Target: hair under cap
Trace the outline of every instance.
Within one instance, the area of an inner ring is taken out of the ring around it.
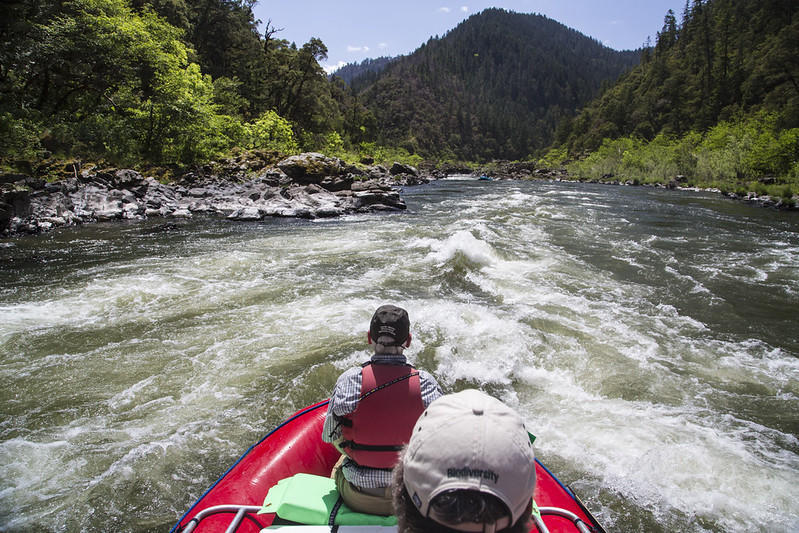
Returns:
[[[403,458],[404,482],[411,499],[423,516],[430,516],[430,501],[443,492],[466,489],[494,495],[507,505],[511,513],[513,525],[525,512],[533,496],[536,481],[534,452],[524,422],[518,414],[500,401],[478,390],[465,390],[458,393],[443,396],[433,402],[419,418]]]
[[[387,346],[401,346],[406,342],[409,336],[410,328],[409,316],[406,310],[392,305],[383,305],[376,310],[370,322],[370,334],[373,342],[377,342],[382,337],[388,337],[393,340],[389,343],[381,343]]]

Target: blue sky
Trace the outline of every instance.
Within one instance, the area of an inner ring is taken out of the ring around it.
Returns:
[[[273,27],[282,28],[274,37],[294,42],[300,46],[314,37],[320,38],[328,48],[328,60],[321,65],[329,71],[341,65],[382,56],[393,56],[411,53],[433,36],[441,36],[471,15],[490,7],[498,7],[521,13],[540,13],[618,50],[639,48],[649,36],[654,41],[668,10],[672,9],[680,20],[686,0],[512,0],[493,2],[462,0],[408,0],[394,1],[372,0],[260,0],[254,9],[256,18],[264,24],[271,19]]]

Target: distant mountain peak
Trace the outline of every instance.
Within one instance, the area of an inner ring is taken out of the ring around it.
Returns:
[[[597,41],[542,15],[516,13],[497,8],[489,8],[468,18],[442,36],[430,39],[411,54],[395,58],[378,72],[354,80],[352,87],[376,118],[376,131],[384,144],[404,147],[412,153],[476,160],[498,157],[513,159],[525,157],[551,144],[556,126],[561,119],[572,115],[640,61],[640,52],[621,52],[608,48]]]
[[[387,65],[396,60],[402,56],[388,57],[383,56],[374,59],[368,58],[358,63],[349,63],[340,67],[331,73],[329,77],[339,77],[349,84],[356,78],[366,73],[376,74],[380,73]]]

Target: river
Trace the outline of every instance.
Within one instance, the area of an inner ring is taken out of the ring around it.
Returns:
[[[799,531],[799,216],[750,206],[706,193],[567,183],[449,180],[404,189],[407,212],[351,216],[333,220],[270,220],[260,223],[234,223],[215,218],[98,224],[0,242],[0,531],[165,531],[248,447],[293,411],[327,397],[339,373],[369,357],[365,331],[374,308],[392,302],[409,310],[414,338],[408,353],[411,362],[434,373],[446,392],[478,387],[502,399],[523,415],[536,439],[536,455],[581,497],[609,531]]]

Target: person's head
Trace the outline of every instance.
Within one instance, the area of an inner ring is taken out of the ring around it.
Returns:
[[[371,320],[368,335],[368,344],[375,344],[375,353],[402,353],[403,348],[408,346],[411,340],[409,315],[406,310],[392,305],[383,305],[376,310]]]
[[[524,422],[514,411],[498,400],[477,390],[466,390],[436,399],[420,417],[409,442],[394,471],[393,498],[399,533],[416,533],[460,531],[521,533],[529,531],[533,496],[536,481],[534,452]]]

